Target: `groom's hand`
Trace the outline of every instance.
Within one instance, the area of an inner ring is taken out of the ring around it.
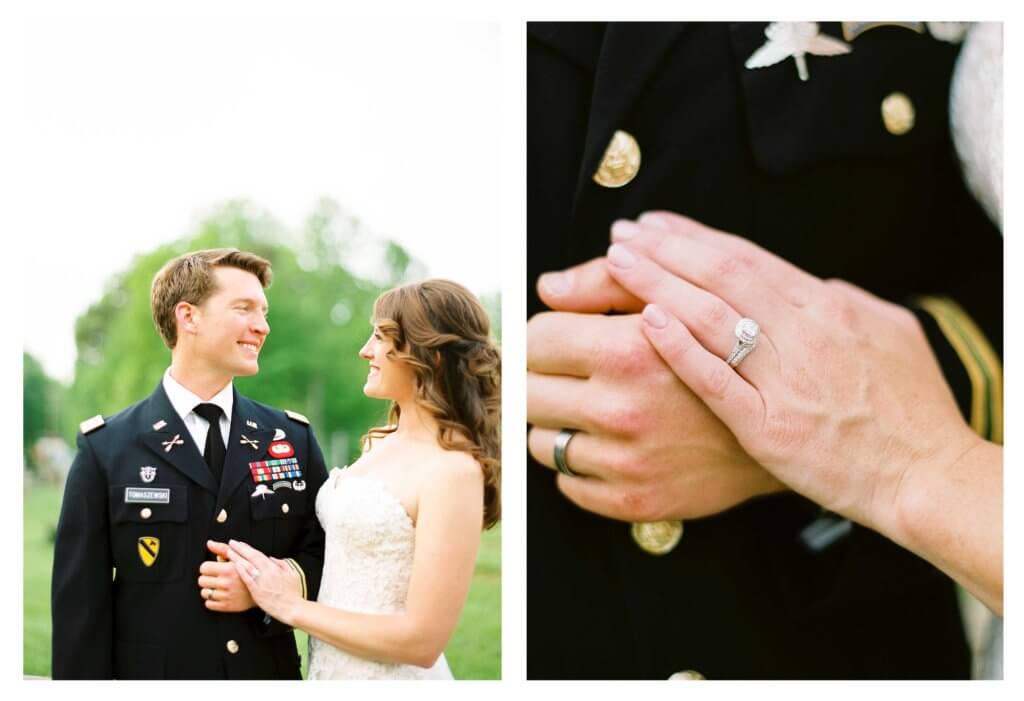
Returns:
[[[254,607],[255,602],[239,576],[233,563],[227,561],[228,544],[208,540],[207,548],[218,557],[218,562],[206,561],[201,566],[198,581],[201,596],[208,610],[220,612],[242,612]]]
[[[559,273],[557,277],[542,276],[537,286],[542,300],[556,311],[537,314],[527,323],[528,421],[533,427],[527,439],[530,452],[540,464],[554,468],[553,445],[558,429],[569,428],[578,430],[567,450],[567,465],[580,476],[558,475],[558,487],[571,501],[588,510],[612,518],[629,521],[698,518],[723,511],[751,497],[785,488],[742,450],[735,437],[673,373],[642,334],[639,314],[606,316],[607,311],[630,312],[641,310],[643,304],[610,278],[602,258]]]

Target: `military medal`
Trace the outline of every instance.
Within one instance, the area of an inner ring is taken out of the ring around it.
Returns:
[[[294,448],[288,441],[275,441],[270,444],[267,451],[275,458],[286,458],[294,456]]]
[[[249,439],[243,434],[241,438],[240,444],[247,444],[251,446],[254,450],[258,450],[259,448],[257,439]]]
[[[278,428],[279,429],[275,429],[275,433],[273,439],[275,441],[283,440],[286,436],[286,434],[283,430]]]
[[[169,453],[175,445],[183,445],[184,441],[180,438],[180,434],[176,434],[173,438],[168,441],[163,441],[162,444],[164,448],[165,453]]]
[[[817,22],[773,22],[764,31],[768,40],[747,59],[744,65],[747,69],[768,67],[791,57],[795,59],[800,81],[807,81],[809,77],[806,60],[806,54],[825,56],[831,56],[849,53],[853,49],[845,42],[819,33]]]
[[[293,483],[293,487],[295,491],[304,491],[306,488],[306,484],[304,480],[295,480]]]
[[[302,478],[303,474],[296,457],[250,462],[249,467],[252,478],[255,483],[279,481],[285,479]]]
[[[153,466],[142,466],[140,469],[140,477],[143,482],[148,483],[153,482],[157,474],[157,468]]]
[[[292,483],[287,480],[282,480],[280,481],[274,482],[272,486],[275,492],[279,489],[285,488],[292,489]]]

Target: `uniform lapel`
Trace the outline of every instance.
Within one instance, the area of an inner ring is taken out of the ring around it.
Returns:
[[[208,467],[188,430],[168,399],[161,382],[149,399],[147,408],[143,415],[147,424],[140,428],[140,439],[152,452],[189,478],[213,494],[217,494],[217,486]],[[163,421],[163,426],[153,429]]]
[[[597,187],[592,181],[592,177],[600,162],[612,136],[617,129],[630,129],[625,121],[629,111],[643,91],[662,59],[685,26],[685,23],[661,23],[630,22],[626,23],[609,23],[605,32],[597,63],[582,164],[578,178],[576,206],[574,211],[578,211],[585,193]],[[641,144],[642,158],[650,155],[643,153]]]
[[[249,463],[271,459],[267,452],[275,431],[275,427],[266,425],[256,417],[253,403],[234,390],[234,400],[232,416],[219,499],[221,503],[225,502],[241,483],[250,476]],[[257,425],[256,430],[247,425],[246,421],[254,421]]]

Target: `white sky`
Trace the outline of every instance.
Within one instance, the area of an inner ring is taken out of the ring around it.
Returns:
[[[499,290],[498,197],[501,80],[499,30],[495,23],[310,17],[125,17],[47,17],[26,21],[15,126],[21,153],[16,207],[22,209],[19,225],[31,267],[45,273],[25,277],[32,308],[25,312],[25,345],[56,378],[71,379],[74,360],[73,320],[101,296],[105,279],[128,266],[135,255],[194,231],[201,217],[229,198],[245,198],[268,211],[292,231],[298,231],[320,197],[331,197],[377,234],[397,240],[428,266],[428,275],[456,278],[480,294]]]

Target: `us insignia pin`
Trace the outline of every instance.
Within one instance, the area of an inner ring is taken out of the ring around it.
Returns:
[[[154,431],[158,431],[167,426],[167,422],[162,419],[154,423],[152,427]]]
[[[148,483],[153,482],[157,474],[157,468],[153,466],[142,466],[140,469],[140,477],[143,482]]]
[[[160,541],[157,537],[146,536],[138,538],[138,553],[143,564],[147,567],[151,567],[155,562],[158,556],[160,545]]]
[[[258,427],[256,423],[254,421],[250,420],[246,420],[246,425],[249,427],[253,429],[257,429]]]
[[[183,445],[184,441],[180,438],[180,434],[176,434],[173,438],[168,441],[161,442],[164,448],[165,453],[169,453],[175,445]]]

